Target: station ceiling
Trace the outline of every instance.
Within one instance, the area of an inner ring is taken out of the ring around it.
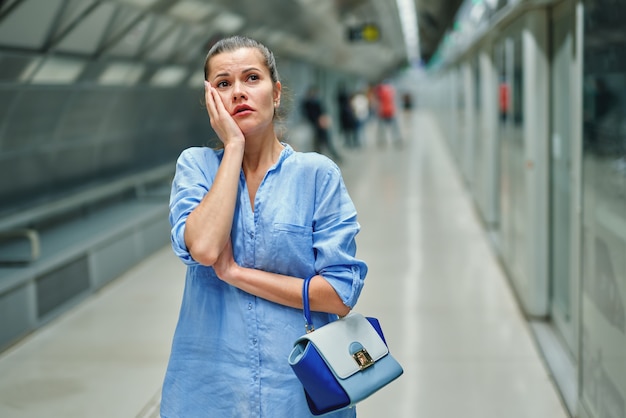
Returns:
[[[192,67],[203,61],[209,46],[219,37],[235,33],[251,36],[265,43],[279,56],[288,56],[372,79],[379,78],[406,64],[407,56],[400,14],[395,0],[5,0],[0,2],[0,50],[64,56],[78,56],[90,59],[116,59],[167,63]],[[419,30],[419,46],[421,57],[428,62],[453,18],[462,0],[412,0],[415,5]]]

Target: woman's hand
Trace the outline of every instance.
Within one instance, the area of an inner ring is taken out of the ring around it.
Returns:
[[[206,106],[210,119],[210,124],[226,148],[229,143],[245,143],[245,138],[241,130],[235,121],[226,109],[218,92],[208,81],[205,81],[205,100]]]

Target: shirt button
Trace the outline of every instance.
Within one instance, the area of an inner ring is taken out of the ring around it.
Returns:
[[[248,309],[251,310],[252,309],[252,305],[250,302],[248,305]]]
[[[257,339],[255,339],[257,338],[253,339],[253,342],[256,346],[257,342]]]

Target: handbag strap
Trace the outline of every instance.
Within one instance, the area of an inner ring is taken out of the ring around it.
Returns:
[[[312,323],[310,311],[309,298],[309,285],[311,280],[313,276],[310,276],[304,279],[302,294],[303,305],[303,309],[305,322],[305,327],[306,333],[310,333],[314,331],[314,327]]]

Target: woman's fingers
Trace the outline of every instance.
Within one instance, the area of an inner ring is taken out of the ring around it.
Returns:
[[[212,87],[208,81],[205,81],[205,102],[208,113],[211,121],[217,116],[217,112],[213,95],[212,91]]]
[[[228,141],[230,141],[236,138],[241,138],[243,141],[243,134],[235,121],[226,109],[219,94],[216,89],[212,87],[208,81],[205,81],[205,101],[210,120],[211,125],[221,141],[226,145]]]

